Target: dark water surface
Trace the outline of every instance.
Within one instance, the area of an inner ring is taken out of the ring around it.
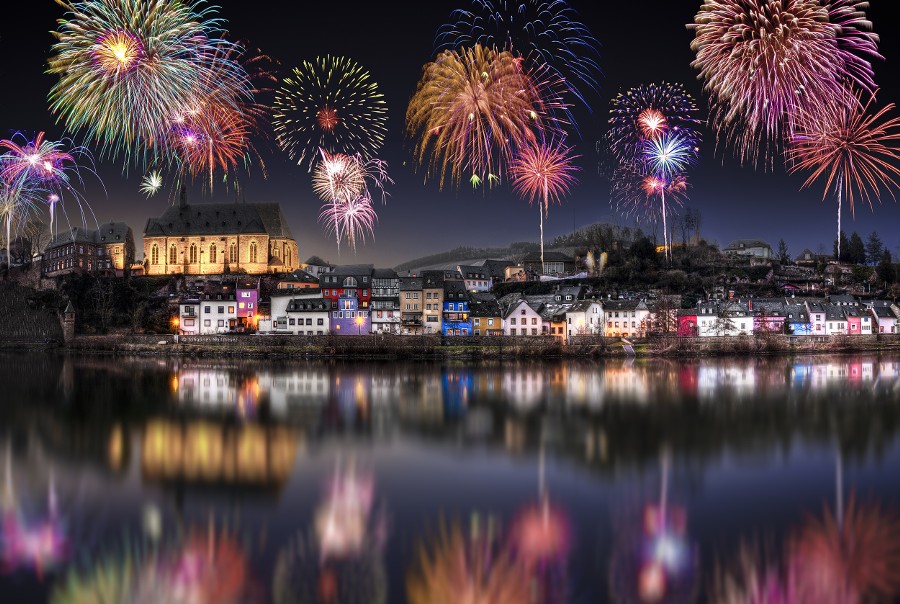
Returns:
[[[896,602],[900,579],[900,359],[874,356],[588,363],[427,364],[324,362],[253,362],[0,355],[0,603],[261,603],[471,604],[641,602]]]

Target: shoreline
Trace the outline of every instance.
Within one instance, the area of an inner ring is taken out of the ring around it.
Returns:
[[[259,336],[251,335],[183,336],[136,334],[78,335],[67,343],[14,340],[0,341],[0,350],[58,351],[68,354],[170,357],[377,360],[413,360],[552,359],[659,358],[682,359],[696,357],[819,355],[863,352],[900,354],[900,335],[842,336],[825,337],[764,335],[703,338],[660,337],[633,341],[633,355],[627,352],[621,339],[585,336],[567,344],[549,336],[511,337],[507,336],[479,337],[403,336],[391,335],[335,336]]]

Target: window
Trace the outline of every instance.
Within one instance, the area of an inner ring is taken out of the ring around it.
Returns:
[[[204,312],[207,314],[211,313],[211,306],[205,306],[204,308]]]
[[[208,260],[211,264],[217,262],[217,248],[215,243],[211,243],[209,250],[209,256]]]
[[[205,319],[204,322],[204,326],[206,327],[210,327],[211,325],[211,320],[209,319]]]
[[[324,325],[324,319],[322,318],[318,318],[317,321],[317,325],[321,326]],[[320,331],[319,333],[321,333]]]
[[[249,262],[253,263],[257,263],[257,244],[255,241],[251,241],[249,248]]]
[[[516,325],[517,318],[513,317],[510,319],[510,324],[512,325]]]
[[[489,327],[494,325],[494,320],[493,318],[489,318],[488,321],[488,325]]]
[[[531,324],[534,325],[538,324],[537,323],[537,318],[533,317],[531,320]]]
[[[197,245],[192,243],[189,248],[189,262],[192,264],[197,263]]]
[[[407,292],[405,296],[405,297],[407,300],[411,299],[411,293],[409,292]],[[429,293],[429,297],[430,299],[430,295]]]
[[[159,264],[159,250],[158,245],[154,244],[151,249],[151,264],[155,265]]]
[[[218,310],[217,308],[219,314],[224,314],[224,306],[218,306]]]
[[[289,325],[294,326],[295,324],[295,320],[294,318],[290,318],[289,321]]]
[[[312,324],[312,318],[306,318],[305,324],[308,326],[311,326]]]
[[[223,319],[219,319],[217,323],[218,328],[219,327],[223,327],[225,326],[225,322]]]
[[[229,262],[233,262],[231,263],[237,262],[237,256],[236,245],[233,241],[229,246]]]
[[[169,259],[168,264],[177,264],[177,250],[176,245],[172,244],[169,249]]]
[[[234,306],[230,306],[228,307],[228,311],[230,314],[234,314],[235,312],[235,308]]]
[[[531,331],[531,335],[537,335],[537,330],[536,328],[532,328]]]
[[[480,326],[480,318],[475,318],[474,321],[474,325],[476,326]],[[477,336],[477,333],[476,334]]]
[[[521,315],[525,315],[526,314],[526,310],[525,309],[521,309],[520,313]]]

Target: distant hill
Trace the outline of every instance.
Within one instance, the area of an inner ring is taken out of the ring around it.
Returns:
[[[505,247],[481,248],[465,246],[411,260],[398,265],[394,268],[400,273],[430,269],[443,269],[487,258],[494,259],[506,259],[518,261],[528,253],[539,251],[540,247],[538,242],[515,242]],[[603,223],[596,223],[581,228],[569,234],[559,236],[545,245],[545,251],[561,251],[571,255],[574,248],[591,248],[607,250],[616,245],[628,246],[633,240],[642,235],[639,231],[626,227]]]

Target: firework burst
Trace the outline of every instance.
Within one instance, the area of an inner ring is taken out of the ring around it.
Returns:
[[[406,584],[407,598],[411,604],[456,604],[464,602],[474,604],[520,604],[531,600],[528,577],[523,567],[507,552],[497,547],[495,538],[490,530],[480,529],[474,521],[472,529],[466,535],[458,525],[450,529],[442,527],[439,537],[431,547],[420,545],[418,549],[417,565],[408,573]]]
[[[312,171],[321,147],[333,153],[360,154],[367,158],[372,157],[383,145],[386,132],[387,109],[383,95],[367,70],[350,58],[326,56],[310,61],[305,61],[284,80],[275,95],[274,118],[277,144],[299,165],[307,164]]]
[[[230,45],[216,35],[222,23],[211,16],[212,8],[202,9],[199,2],[156,2],[148,0],[86,0],[79,2],[58,0],[68,11],[67,19],[60,19],[48,72],[61,78],[50,91],[50,109],[73,131],[83,131],[87,138],[112,154],[122,151],[126,158],[166,155],[173,149],[169,129],[172,118],[212,95],[211,82],[219,90],[227,89],[232,100],[251,96],[245,70],[226,53],[221,52]]]
[[[792,133],[791,115],[799,110],[818,111],[838,96],[848,80],[870,91],[874,87],[869,57],[877,57],[877,37],[866,30],[869,25],[862,11],[866,3],[847,0],[706,0],[690,26],[696,34],[691,46],[697,55],[692,64],[703,81],[713,109],[711,123],[720,138],[734,144],[741,160],[757,164],[761,152],[768,165],[774,153]]]
[[[562,199],[576,182],[574,174],[579,169],[572,163],[576,156],[572,155],[572,148],[565,146],[563,142],[551,140],[547,143],[525,145],[514,158],[509,168],[514,191],[532,204],[536,203],[540,204],[540,237],[542,266],[544,257],[543,230],[544,215],[548,213],[550,202],[561,203]]]
[[[531,69],[547,68],[582,103],[590,107],[585,98],[585,93],[599,89],[599,43],[569,5],[562,0],[472,0],[470,8],[454,10],[449,21],[439,30],[435,42],[437,52],[481,45],[483,47],[510,51],[524,58]]]
[[[532,128],[540,123],[552,131],[553,116],[546,115],[534,92],[542,86],[531,81],[520,60],[507,50],[501,52],[477,45],[460,51],[443,51],[433,62],[426,65],[416,92],[409,104],[406,115],[407,133],[411,139],[416,139],[415,155],[419,164],[427,164],[427,175],[439,177],[441,187],[448,176],[457,187],[464,172],[469,172],[475,181],[498,179],[516,147],[535,138]]]
[[[696,102],[681,84],[672,84],[663,82],[637,86],[626,91],[618,93],[611,103],[608,138],[611,149],[620,162],[633,160],[641,151],[641,147],[646,140],[654,139],[669,131],[677,131],[697,145],[700,139],[697,129],[700,124]]]
[[[334,234],[339,246],[342,239],[346,239],[355,254],[358,242],[365,243],[366,235],[374,236],[374,228],[377,221],[377,215],[371,203],[371,198],[367,195],[324,204],[319,215],[319,221],[324,224],[327,233]]]
[[[163,179],[161,174],[158,170],[154,170],[143,177],[140,187],[140,192],[144,194],[148,199],[153,196],[163,187]]]
[[[840,241],[842,199],[849,201],[851,214],[855,214],[855,202],[860,196],[873,208],[872,197],[880,199],[879,192],[886,189],[893,197],[900,175],[900,118],[890,115],[895,106],[891,103],[877,111],[873,109],[874,97],[863,103],[862,93],[850,91],[842,95],[850,100],[838,100],[823,108],[803,110],[795,116],[796,130],[787,154],[791,172],[806,171],[811,172],[803,185],[804,189],[822,177],[825,181],[823,200],[832,189],[838,201],[838,246]]]

